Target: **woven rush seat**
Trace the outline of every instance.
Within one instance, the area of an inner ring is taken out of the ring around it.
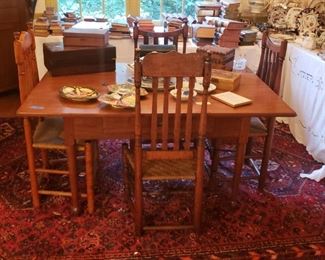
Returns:
[[[143,159],[142,164],[142,176],[143,180],[173,180],[182,179],[193,180],[195,179],[196,163],[196,159],[183,159],[161,160],[153,160]],[[127,155],[130,162],[134,162],[134,156],[133,151],[127,150]],[[134,171],[134,164],[131,165]]]

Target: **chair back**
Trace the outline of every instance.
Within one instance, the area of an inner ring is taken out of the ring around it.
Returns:
[[[20,100],[21,102],[25,100],[28,95],[34,87],[39,81],[39,77],[38,73],[37,64],[35,53],[35,39],[34,34],[30,26],[28,31],[14,32],[14,47],[15,61],[17,65],[18,75],[19,80]]]
[[[203,142],[206,131],[208,88],[210,83],[211,73],[211,64],[209,55],[204,56],[196,53],[182,54],[174,51],[167,53],[151,53],[147,55],[140,61],[138,52],[135,64],[136,107],[136,113],[135,138],[136,146],[141,147],[142,135],[142,121],[143,117],[140,96],[140,91],[141,83],[144,77],[152,79],[152,98],[149,110],[150,117],[150,152],[146,152],[146,159],[188,159],[193,156],[191,145],[194,137],[192,133],[193,114],[193,106],[195,105],[193,99],[194,88],[196,77],[203,77],[204,94],[202,96],[202,103],[200,109],[196,111],[196,116],[200,116],[198,134],[195,139]],[[183,83],[188,85],[188,101],[181,101],[182,88]],[[177,91],[176,98],[172,97],[170,93],[170,86],[174,84]],[[188,80],[188,83],[184,83],[184,79]],[[176,83],[170,81],[176,79]]]
[[[142,30],[138,25],[138,21],[135,20],[133,30],[134,50],[140,47],[146,47],[142,53],[143,55],[146,51],[148,53],[152,51],[165,52],[172,50],[167,47],[174,47],[174,50],[178,51],[178,45],[179,37],[183,37],[183,48],[182,52],[186,54],[186,45],[188,34],[188,28],[187,21],[184,22],[181,28],[173,31],[159,32],[150,31]],[[141,36],[143,39],[143,45],[139,46],[139,39]],[[172,46],[169,44],[172,43]]]
[[[285,58],[287,46],[287,42],[288,41],[284,40],[279,44],[274,43],[269,37],[268,32],[264,32],[262,39],[262,49],[261,56],[258,69],[257,74],[276,94],[279,94],[281,79],[282,70],[283,62]]]

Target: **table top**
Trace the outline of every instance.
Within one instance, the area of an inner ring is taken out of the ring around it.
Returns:
[[[129,116],[134,113],[134,109],[123,109],[113,108],[96,100],[91,102],[78,102],[70,101],[60,97],[59,92],[60,88],[66,85],[71,85],[86,86],[94,88],[101,94],[107,93],[107,84],[114,84],[125,83],[132,74],[125,64],[117,64],[116,72],[106,72],[87,74],[60,76],[53,77],[47,73],[33,90],[17,111],[17,115],[22,116],[50,116],[73,117],[114,117]],[[269,89],[265,83],[254,74],[250,73],[242,73],[240,87],[233,92],[253,100],[252,104],[235,108],[231,107],[209,97],[208,116],[225,117],[241,117],[264,116],[268,117],[279,116],[286,116],[291,117],[296,115],[294,111],[278,96]],[[142,100],[142,112],[145,114],[150,114],[151,95],[149,95]],[[201,98],[199,94],[195,99],[193,110],[194,113],[199,113],[201,107],[199,103]],[[175,105],[172,95],[170,104],[171,108]],[[186,106],[186,101],[183,105]]]

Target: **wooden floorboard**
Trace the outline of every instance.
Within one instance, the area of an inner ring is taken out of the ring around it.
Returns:
[[[17,91],[7,91],[9,92],[1,93],[0,94],[0,117],[15,117],[16,115],[16,111],[20,105],[19,94],[19,92]]]

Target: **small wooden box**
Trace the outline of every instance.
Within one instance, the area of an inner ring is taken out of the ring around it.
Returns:
[[[63,33],[64,39],[63,37],[64,46],[68,46],[89,47],[104,47],[108,45],[109,31],[108,29],[83,29],[72,28],[65,30]]]
[[[211,79],[211,83],[215,84],[218,90],[232,91],[238,88],[240,84],[240,79],[241,75],[238,73],[233,72],[219,69],[214,69],[212,70]]]
[[[53,76],[75,74],[90,73],[106,71],[115,71],[116,65],[116,50],[115,46],[110,45],[103,47],[70,47],[64,46],[62,42],[55,42],[53,43],[44,43],[43,46],[44,59],[44,63],[46,67]]]
[[[230,70],[230,72],[233,68],[233,63],[235,55],[235,49],[233,48],[227,48],[218,46],[206,45],[205,46],[199,47],[197,50],[198,53],[206,53],[208,50],[211,54],[211,58],[212,68],[215,69],[221,69]]]

